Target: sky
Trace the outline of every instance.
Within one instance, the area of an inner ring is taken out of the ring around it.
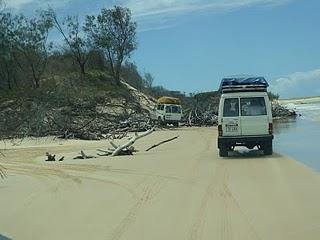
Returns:
[[[82,18],[86,15],[97,14],[102,7],[110,7],[117,5],[129,7],[138,26],[137,35],[139,46],[130,59],[138,65],[141,72],[150,72],[154,77],[154,84],[163,86],[171,90],[177,90],[188,93],[217,90],[221,79],[225,76],[239,74],[244,74],[264,76],[270,84],[270,89],[284,98],[311,96],[320,96],[320,32],[319,28],[320,18],[320,1],[316,0],[89,0],[7,0],[7,7],[30,15],[37,9],[52,6],[61,16],[70,15],[78,15]]]

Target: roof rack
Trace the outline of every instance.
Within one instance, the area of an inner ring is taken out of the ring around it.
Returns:
[[[221,82],[219,90],[223,93],[238,92],[245,92],[249,91],[262,92],[266,92],[269,85],[265,79],[264,77],[229,77],[227,78],[223,78]]]

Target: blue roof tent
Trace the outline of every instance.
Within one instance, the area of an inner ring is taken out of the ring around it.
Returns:
[[[239,90],[241,89],[245,90],[244,88],[246,87],[253,90],[253,87],[258,87],[266,89],[269,85],[267,81],[266,81],[264,77],[253,77],[249,76],[251,77],[227,77],[222,79],[219,90],[222,92],[224,92],[224,90],[232,91],[232,89],[237,90],[235,89]]]

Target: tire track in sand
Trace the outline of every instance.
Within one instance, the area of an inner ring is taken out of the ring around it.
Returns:
[[[199,207],[194,218],[189,235],[189,240],[199,240],[203,239],[204,231],[215,231],[211,233],[218,239],[224,240],[231,239],[236,239],[239,233],[239,228],[235,228],[234,223],[238,227],[240,227],[240,233],[246,236],[244,239],[261,239],[254,228],[254,227],[250,220],[242,209],[238,202],[233,195],[228,186],[228,181],[229,175],[225,163],[221,162],[217,165],[210,182],[206,188]],[[210,226],[211,222],[207,222],[208,216],[209,213],[214,215],[209,217],[215,219],[216,225]],[[209,210],[209,206],[212,207],[210,213]],[[241,223],[241,227],[237,225]]]
[[[169,180],[159,177],[155,176],[148,179],[146,179],[146,182],[142,184],[142,188],[140,197],[136,203],[130,208],[127,214],[120,222],[111,232],[110,236],[106,239],[111,240],[119,240],[125,233],[129,228],[129,227],[133,225],[138,215],[144,207],[148,204],[152,204],[152,202],[155,198],[160,192],[165,183]]]
[[[220,181],[224,181],[225,175],[226,177],[225,169],[221,163],[221,165],[219,164],[214,170],[211,178],[209,181],[209,183],[206,188],[200,204],[200,206],[197,211],[194,218],[189,235],[189,240],[202,240],[204,228],[206,216],[209,203],[212,198],[214,194],[215,190],[219,184]]]
[[[212,175],[209,181],[209,183],[205,189],[204,194],[201,200],[200,205],[194,217],[188,237],[189,240],[195,240],[202,239],[204,228],[207,211],[210,200],[213,194],[215,188],[218,183],[217,181],[222,173],[223,165],[217,164],[213,170]],[[190,179],[191,179],[190,183],[197,183],[200,177],[201,179],[200,171],[204,160],[207,158],[206,153],[210,152],[211,153],[213,146],[212,142],[212,138],[205,135],[204,136],[201,132],[200,137],[204,140],[203,144],[204,148],[200,156],[197,156],[191,169]],[[210,154],[207,156],[212,156]]]

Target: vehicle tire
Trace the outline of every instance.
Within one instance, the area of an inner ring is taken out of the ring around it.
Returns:
[[[174,122],[173,125],[175,127],[179,127],[179,122]]]
[[[272,141],[268,141],[264,143],[263,146],[264,155],[272,155],[273,151],[273,148]]]
[[[221,146],[219,149],[219,156],[222,157],[227,157],[228,155],[228,148],[225,146]]]
[[[163,126],[164,124],[164,123],[159,115],[158,120],[158,124],[159,126]]]

